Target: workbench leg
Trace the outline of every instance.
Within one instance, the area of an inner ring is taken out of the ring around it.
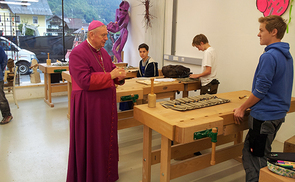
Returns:
[[[44,91],[45,96],[45,100],[48,100],[48,84],[47,86],[48,82],[47,84],[48,81],[47,80],[48,74],[44,73],[44,87],[45,93]]]
[[[238,144],[243,142],[243,131],[239,131],[241,132],[236,133],[236,137],[234,141],[234,144]]]
[[[170,97],[170,100],[175,100],[176,98],[175,94],[177,93],[174,93],[173,97]]]
[[[241,131],[235,134],[234,145],[238,144],[243,142],[243,131]],[[242,163],[242,155],[236,158],[234,159],[236,160],[241,163]]]
[[[183,95],[182,98],[188,97],[189,94],[188,89],[188,84],[185,84],[184,87]]]
[[[70,118],[70,112],[71,100],[71,96],[72,86],[71,82],[68,81],[67,85],[68,89],[68,112],[67,117]]]
[[[143,138],[143,159],[142,176],[142,182],[150,182],[151,180],[151,155],[152,137],[152,129],[148,128],[150,127],[144,125]]]
[[[169,182],[170,180],[170,171],[171,153],[171,140],[166,137],[162,135],[161,142],[161,157],[160,174],[160,182]]]
[[[48,76],[48,101],[51,105],[52,102],[51,97],[52,88],[51,87],[51,77],[49,73]],[[51,107],[53,107],[52,105]]]

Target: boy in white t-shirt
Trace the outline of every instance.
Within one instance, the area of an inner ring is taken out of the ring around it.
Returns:
[[[202,84],[200,94],[202,95],[207,93],[208,94],[216,94],[217,92],[219,82],[216,78],[217,72],[216,57],[216,53],[215,49],[210,46],[208,40],[206,36],[202,34],[199,34],[194,37],[192,44],[192,46],[198,48],[198,50],[203,51],[204,51],[204,56],[202,62],[202,72],[199,74],[192,74],[191,73],[190,78],[200,78]]]

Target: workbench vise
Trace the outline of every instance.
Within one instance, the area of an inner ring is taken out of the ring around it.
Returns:
[[[133,95],[135,94],[130,94],[132,95],[122,96],[121,97],[121,101],[124,101],[122,102],[126,101],[130,101],[130,100],[134,102],[132,103],[136,103],[136,101],[139,97],[138,94]]]
[[[65,69],[56,69],[55,68],[54,73],[60,73],[64,71],[68,71]]]
[[[210,137],[211,139],[211,141],[216,143],[217,141],[217,133],[213,133],[212,130],[213,129],[209,129],[205,130],[197,132],[194,133],[194,140],[203,139],[201,138]],[[216,128],[217,130],[218,132],[218,128]]]
[[[212,146],[211,159],[210,163],[211,165],[215,165],[215,156],[216,144],[217,140],[218,128],[216,127],[217,128],[209,129],[197,132],[194,133],[194,140],[200,139],[202,138],[209,137],[211,138]]]

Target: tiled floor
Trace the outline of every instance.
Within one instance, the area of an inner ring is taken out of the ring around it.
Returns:
[[[0,182],[63,182],[66,180],[69,140],[69,122],[66,116],[67,110],[67,96],[53,98],[54,108],[50,108],[42,99],[19,101],[19,110],[11,101],[11,108],[14,119],[8,125],[0,125]],[[143,127],[139,126],[119,131],[119,148],[120,152],[119,171],[119,182],[137,182],[141,180],[142,160],[142,147]],[[241,163],[234,160],[230,160],[170,181],[174,182],[244,182],[245,174]],[[152,165],[152,182],[159,182],[159,176],[160,164]],[[160,148],[160,135],[153,131],[153,148],[156,149]],[[278,142],[274,142],[273,149],[278,152],[283,150],[283,144]]]

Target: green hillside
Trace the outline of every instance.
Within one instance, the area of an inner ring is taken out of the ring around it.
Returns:
[[[108,23],[115,20],[115,11],[119,8],[119,4],[120,4],[122,0],[64,0],[64,15],[65,17],[74,18],[78,18],[85,19],[87,23],[90,23],[93,19],[103,21],[104,23]],[[60,16],[62,15],[62,4],[61,0],[48,0],[48,3],[51,9],[53,14]]]

